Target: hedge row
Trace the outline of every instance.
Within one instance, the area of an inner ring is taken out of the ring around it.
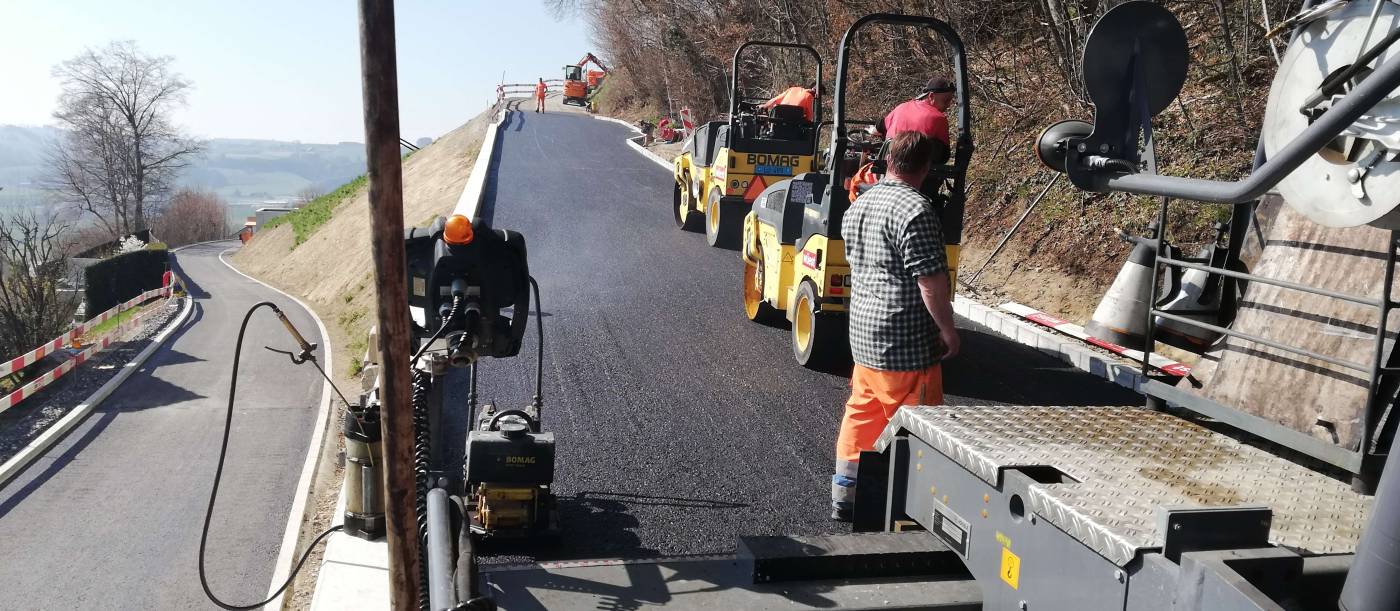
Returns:
[[[118,304],[135,297],[144,292],[161,286],[163,275],[167,268],[169,259],[168,251],[163,248],[149,248],[118,255],[98,262],[85,269],[85,313],[87,317],[95,316]]]

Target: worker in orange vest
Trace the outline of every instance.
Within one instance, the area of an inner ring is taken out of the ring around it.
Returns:
[[[544,112],[545,99],[547,90],[547,86],[542,78],[540,78],[535,89],[535,95],[537,102],[537,107],[535,112],[540,113]]]
[[[803,109],[805,119],[810,122],[814,117],[814,106],[815,98],[818,93],[817,86],[807,88],[796,86],[790,87],[758,107],[763,110],[768,110],[778,105],[797,106]]]

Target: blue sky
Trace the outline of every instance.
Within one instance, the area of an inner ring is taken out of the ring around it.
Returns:
[[[50,68],[87,47],[99,47],[112,40],[133,39],[147,54],[174,56],[176,69],[195,84],[187,107],[176,119],[198,137],[251,138],[329,142],[363,140],[356,0],[247,0],[235,2],[208,0],[0,0],[0,124],[49,125],[59,88]],[[401,123],[405,138],[438,137],[485,109],[504,70],[506,82],[532,82],[538,77],[559,78],[562,66],[593,50],[586,24],[575,18],[555,19],[538,0],[399,0],[396,4]]]

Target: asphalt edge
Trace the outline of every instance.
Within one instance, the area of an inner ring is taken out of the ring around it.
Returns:
[[[21,473],[36,459],[63,438],[145,363],[175,330],[185,323],[192,308],[192,297],[182,297],[184,304],[180,313],[162,329],[140,353],[130,361],[116,374],[74,408],[53,424],[0,467],[0,486],[4,486]]]
[[[642,146],[637,140],[641,138],[641,132],[636,126],[623,120],[612,117],[597,115],[592,115],[594,119],[613,122],[627,127],[640,135],[624,139],[627,145],[659,165],[669,172],[673,171],[673,166],[672,162],[658,155]]]
[[[274,597],[276,591],[291,572],[304,525],[310,524],[314,514],[308,515],[309,501],[324,451],[329,423],[333,391],[330,381],[323,383],[323,390],[316,421],[293,499],[267,595],[272,599],[263,608],[270,609],[281,609],[285,592]],[[219,253],[218,258],[220,262],[234,272],[291,300],[307,312],[316,324],[322,340],[323,369],[330,375],[334,373],[333,351],[328,331],[314,309],[300,299],[243,272],[227,261],[225,255],[236,248],[228,248]]]
[[[994,308],[961,296],[956,296],[953,303],[953,309],[955,313],[1012,341],[1033,348],[1042,353],[1060,360],[1096,377],[1101,378],[1135,392],[1141,392],[1140,388],[1145,379],[1138,367],[1110,359],[1084,346],[1075,340],[1051,331],[1041,329]]]
[[[503,105],[493,117],[484,134],[482,145],[478,152],[469,176],[453,212],[469,217],[474,224],[478,222],[487,176],[495,154],[496,142],[498,138],[498,129],[504,119],[512,110]]]

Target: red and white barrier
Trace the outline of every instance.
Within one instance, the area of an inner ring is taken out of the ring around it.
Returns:
[[[1090,336],[1081,326],[1015,302],[1008,302],[1000,306],[1001,309],[1024,319],[1135,361],[1142,362],[1143,351],[1128,348]],[[1149,365],[1167,374],[1182,377],[1190,375],[1191,367],[1154,353],[1149,356]]]
[[[89,330],[119,314],[157,297],[169,297],[172,289],[168,286],[148,291],[76,326],[53,340],[25,354],[0,363],[0,377],[8,376],[63,348],[81,337]],[[53,382],[110,345],[110,337],[104,337],[71,359],[0,399],[0,412],[7,410]]]
[[[95,343],[72,359],[67,361],[36,379],[0,399],[0,413],[19,403],[39,390],[47,386],[74,369],[78,365],[110,346],[110,337],[105,337],[100,341]]]

